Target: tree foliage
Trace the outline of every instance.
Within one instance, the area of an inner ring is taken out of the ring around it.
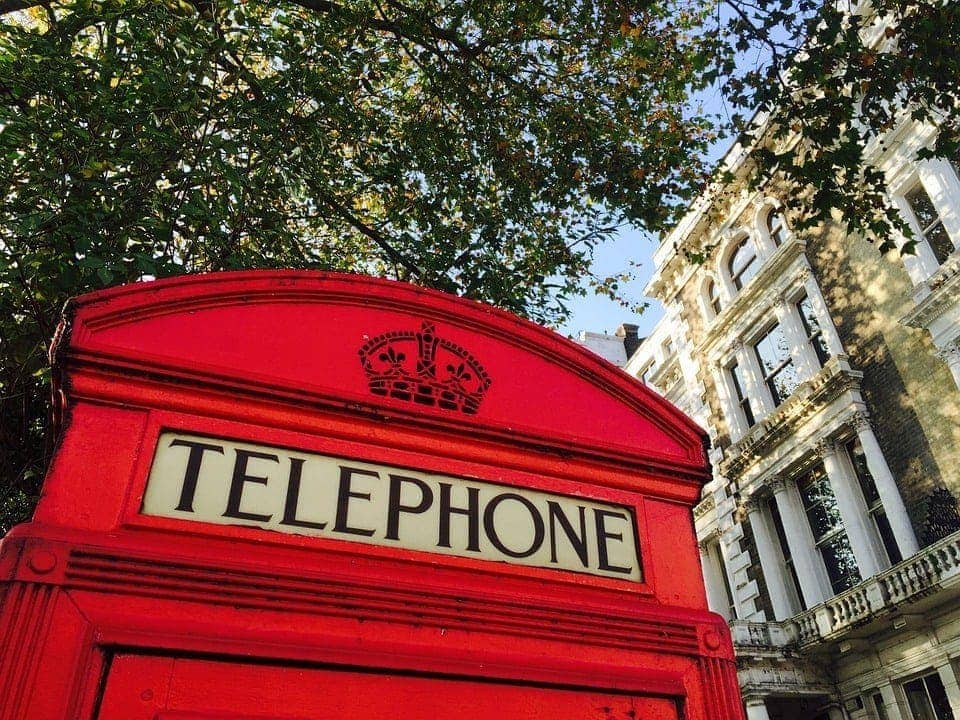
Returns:
[[[445,0],[250,0],[0,0],[0,481],[10,488],[0,527],[27,512],[52,444],[46,429],[45,352],[64,299],[102,286],[187,272],[276,266],[354,270],[402,279],[485,300],[545,323],[559,320],[587,277],[600,291],[613,292],[616,279],[591,276],[592,251],[624,221],[655,234],[669,227],[710,178],[705,156],[718,137],[757,127],[738,117],[705,113],[702,105],[720,91],[735,110],[765,107],[771,116],[756,152],[756,182],[776,177],[816,188],[803,222],[813,224],[835,207],[884,245],[898,221],[884,201],[882,178],[862,162],[863,147],[893,126],[904,112],[949,127],[933,152],[955,152],[957,11],[953,4],[879,0],[860,15],[807,0],[648,0],[638,3],[562,0],[519,2]],[[883,20],[880,46],[863,30],[877,17]],[[800,131],[805,142],[787,142]]]
[[[957,158],[960,138],[960,62],[960,5],[948,1],[878,0],[856,3],[821,3],[816,0],[729,2],[731,20],[726,24],[727,46],[760,52],[769,62],[739,70],[729,55],[718,70],[729,75],[726,95],[736,108],[758,108],[763,116],[748,132],[753,143],[754,185],[775,179],[786,185],[811,191],[803,204],[793,208],[800,229],[815,227],[833,210],[842,216],[848,229],[876,243],[883,252],[898,247],[913,252],[912,231],[887,196],[885,177],[873,159],[882,154],[891,135],[905,123],[926,124],[940,128],[934,145],[919,151],[918,160],[934,157]]]

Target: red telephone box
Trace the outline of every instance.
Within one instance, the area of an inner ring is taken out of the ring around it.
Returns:
[[[122,287],[83,296],[69,306],[53,352],[60,439],[33,522],[15,528],[0,544],[0,719],[221,720],[508,718],[679,720],[740,720],[742,714],[729,635],[722,618],[707,612],[690,509],[709,474],[701,432],[672,406],[605,362],[555,334],[488,306],[405,284],[347,275],[294,272],[247,272],[188,277]]]

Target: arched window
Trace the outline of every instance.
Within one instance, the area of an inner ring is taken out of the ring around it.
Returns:
[[[709,305],[713,312],[714,316],[719,315],[722,308],[721,301],[717,284],[713,279],[708,279],[705,291],[705,296]]]
[[[771,208],[767,213],[766,218],[766,224],[769,236],[775,246],[779,247],[786,239],[788,231],[782,212],[775,208]]]
[[[745,284],[755,275],[759,266],[753,246],[748,237],[744,237],[732,252],[727,265],[731,281],[738,290],[742,289]]]

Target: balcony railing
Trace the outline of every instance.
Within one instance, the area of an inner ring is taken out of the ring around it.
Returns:
[[[935,543],[887,570],[812,608],[785,621],[765,623],[735,621],[731,626],[735,646],[744,648],[781,647],[792,645],[803,647],[824,641],[837,640],[854,628],[890,612],[906,603],[916,601],[942,587],[960,583],[960,530]]]

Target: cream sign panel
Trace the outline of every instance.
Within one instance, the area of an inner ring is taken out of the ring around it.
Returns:
[[[631,508],[578,498],[266,446],[167,432],[160,435],[142,506],[143,514],[211,523],[250,526],[277,531],[585,573],[638,581],[642,580],[634,515]]]

